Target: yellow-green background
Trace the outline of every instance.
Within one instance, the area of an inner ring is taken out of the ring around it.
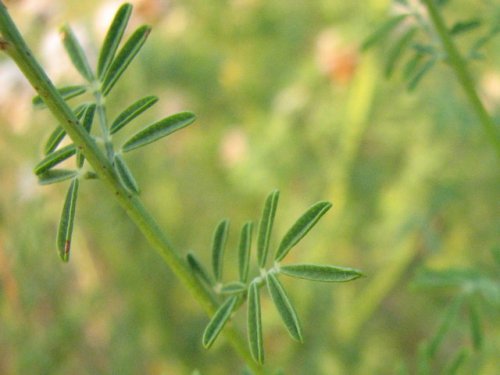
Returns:
[[[497,305],[478,297],[486,343],[480,352],[472,351],[466,312],[463,308],[432,365],[432,374],[439,372],[461,346],[471,350],[461,374],[496,374],[499,351],[498,274],[490,251],[499,244],[499,161],[447,65],[439,64],[424,79],[414,93],[408,93],[400,73],[388,80],[383,76],[386,49],[382,46],[365,53],[358,49],[364,38],[389,16],[389,1],[263,0],[137,1],[131,24],[151,23],[154,30],[143,50],[106,101],[110,118],[142,95],[159,95],[158,105],[115,137],[117,144],[149,121],[186,109],[197,113],[196,124],[151,146],[126,155],[142,189],[142,197],[180,253],[193,250],[209,265],[212,230],[221,217],[232,219],[225,269],[228,280],[236,275],[235,251],[240,226],[248,219],[258,219],[265,196],[276,187],[281,191],[273,245],[307,206],[321,199],[333,201],[333,208],[290,256],[289,262],[317,262],[361,268],[368,277],[346,284],[327,285],[283,279],[304,326],[305,344],[291,342],[265,292],[262,300],[266,361],[270,368],[283,368],[286,374],[394,374],[404,365],[416,374],[419,344],[435,334],[444,310],[461,290],[454,288],[417,289],[410,286],[418,269],[473,268],[496,281]],[[41,155],[42,144],[56,124],[48,113],[30,108],[32,91],[4,56],[0,56],[0,374],[189,374],[197,368],[204,374],[241,374],[242,364],[222,338],[209,352],[201,347],[201,334],[208,319],[97,180],[81,184],[70,264],[62,264],[55,249],[55,234],[67,184],[39,187],[31,171]],[[6,1],[8,7],[51,76],[59,85],[81,83],[61,48],[56,34],[60,25],[70,21],[94,62],[105,24],[119,3],[99,1]],[[497,37],[484,50],[487,59],[471,63],[470,68],[491,114],[500,120],[500,45]],[[444,10],[448,23],[467,17],[493,19],[494,1],[453,1]],[[457,41],[464,50],[473,37],[463,36]],[[243,309],[235,320],[244,327]]]

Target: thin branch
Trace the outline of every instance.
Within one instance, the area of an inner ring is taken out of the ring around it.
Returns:
[[[498,128],[491,117],[486,110],[476,91],[475,84],[467,67],[467,63],[458,50],[454,42],[434,0],[422,0],[427,8],[430,18],[439,37],[448,59],[450,65],[454,71],[458,80],[464,91],[473,109],[478,117],[488,140],[493,146],[498,156],[500,157],[500,136]]]

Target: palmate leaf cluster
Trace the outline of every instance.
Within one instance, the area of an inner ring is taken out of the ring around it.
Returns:
[[[409,91],[416,88],[423,78],[440,62],[447,62],[446,54],[427,15],[419,5],[419,1],[399,0],[393,1],[394,15],[381,24],[373,33],[366,38],[362,46],[365,50],[383,42],[387,45],[385,72],[386,77],[392,77],[399,69]],[[488,21],[476,18],[468,18],[454,22],[449,28],[449,34],[454,38],[458,39],[470,34],[472,41],[463,53],[464,57],[470,61],[483,58],[482,49],[489,41],[500,34],[500,8],[496,7],[493,11],[492,21]],[[449,1],[436,1],[437,6],[444,7]]]
[[[438,270],[424,269],[417,273],[413,282],[413,287],[426,290],[434,289],[450,289],[454,291],[455,295],[443,312],[440,322],[434,334],[421,343],[418,358],[419,374],[425,375],[434,373],[435,363],[439,352],[448,336],[452,336],[452,331],[467,327],[471,348],[464,346],[456,348],[447,361],[444,373],[455,374],[463,367],[473,351],[480,352],[484,347],[486,333],[482,316],[486,310],[491,309],[497,310],[500,306],[500,283],[498,279],[498,272],[500,268],[500,250],[496,248],[492,250],[493,264],[491,276],[473,268],[459,268]]]
[[[79,42],[69,26],[64,26],[61,31],[63,44],[74,66],[85,81],[85,84],[62,87],[57,90],[65,101],[89,92],[93,99],[75,107],[73,111],[81,126],[98,141],[104,144],[106,154],[115,169],[116,174],[123,185],[131,194],[139,194],[141,189],[122,155],[158,140],[193,123],[196,119],[192,112],[184,112],[175,114],[148,125],[128,139],[116,149],[111,136],[120,131],[129,123],[154,105],[159,99],[155,96],[146,96],[135,101],[109,122],[106,116],[105,99],[143,46],[152,28],[146,25],[138,27],[127,40],[123,41],[124,34],[133,8],[130,4],[124,4],[118,9],[106,35],[98,57],[96,69],[92,68]],[[98,177],[90,167],[85,168],[85,156],[72,144],[61,146],[66,134],[62,126],[58,124],[45,143],[43,148],[45,156],[33,169],[41,184],[51,184],[67,180],[71,180],[62,212],[57,238],[57,248],[62,259],[68,262],[71,245],[72,231],[80,179],[92,179]],[[74,169],[57,168],[60,164],[73,156],[77,157]],[[44,103],[42,97],[38,96],[33,99],[34,106],[43,107]],[[92,130],[95,121],[99,122],[101,134],[95,136]]]
[[[205,329],[203,337],[203,344],[207,349],[212,345],[234,312],[246,302],[247,316],[247,332],[249,348],[254,360],[262,364],[264,360],[264,348],[262,332],[260,291],[264,284],[290,336],[299,342],[303,341],[302,329],[295,309],[279,278],[283,276],[321,282],[344,282],[353,280],[362,276],[361,271],[351,268],[313,264],[281,264],[289,252],[314,226],[331,207],[331,203],[324,201],[317,202],[298,218],[281,240],[274,254],[271,267],[267,266],[272,231],[280,193],[276,190],[269,195],[265,202],[257,233],[256,258],[258,273],[254,278],[249,278],[252,241],[253,223],[249,221],[243,225],[239,239],[238,252],[238,280],[223,282],[223,261],[229,227],[229,220],[223,220],[218,224],[214,232],[212,246],[212,277],[192,253],[188,254],[187,259],[193,273],[216,298],[222,298],[222,302]]]

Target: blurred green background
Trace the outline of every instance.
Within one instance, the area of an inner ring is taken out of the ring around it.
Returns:
[[[386,53],[383,45],[363,54],[358,46],[394,10],[389,1],[277,0],[136,0],[132,24],[151,23],[154,30],[143,50],[107,101],[110,118],[141,96],[156,94],[161,100],[141,121],[148,121],[186,109],[198,114],[196,124],[127,158],[142,188],[142,197],[181,253],[193,250],[208,264],[212,229],[221,218],[228,217],[233,224],[228,249],[235,249],[240,226],[248,219],[258,219],[265,196],[276,187],[282,191],[274,232],[280,236],[308,206],[320,199],[332,200],[334,207],[290,256],[291,261],[326,263],[361,268],[368,277],[347,284],[327,285],[284,280],[304,326],[305,344],[291,342],[267,296],[263,300],[266,361],[270,368],[283,368],[286,374],[393,374],[404,369],[417,374],[421,344],[435,335],[446,308],[464,289],[478,311],[485,337],[481,349],[473,349],[466,308],[462,309],[431,366],[430,374],[440,373],[462,346],[469,353],[460,374],[497,374],[500,345],[500,288],[493,254],[499,246],[499,200],[500,184],[498,160],[447,65],[434,67],[414,92],[408,93],[400,73],[388,80],[383,75]],[[222,338],[208,353],[201,346],[201,334],[208,319],[98,181],[81,185],[71,261],[63,265],[55,249],[55,234],[67,184],[39,187],[31,170],[40,157],[42,144],[56,124],[48,112],[31,109],[32,90],[5,56],[0,56],[0,345],[0,374],[189,374],[197,368],[204,374],[239,374],[244,366]],[[120,2],[112,1],[7,1],[11,12],[54,81],[59,85],[81,83],[61,48],[57,29],[69,21],[94,62],[106,26]],[[480,92],[491,114],[500,121],[500,39],[496,38],[483,49],[487,59],[470,64]],[[444,9],[448,22],[469,17],[494,22],[494,1],[454,1]],[[415,279],[423,270],[454,270],[475,276],[447,287],[415,288]],[[229,250],[226,268],[229,277],[235,268],[235,252]],[[140,127],[141,119],[130,125],[129,134]],[[456,40],[465,49],[468,35]]]

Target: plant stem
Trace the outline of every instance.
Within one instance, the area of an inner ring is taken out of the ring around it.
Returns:
[[[14,61],[33,87],[44,100],[48,108],[56,118],[77,147],[84,155],[100,178],[108,187],[132,220],[182,283],[202,306],[210,317],[217,310],[217,304],[211,296],[191,273],[186,263],[178,253],[173,249],[164,233],[155,220],[136,195],[130,194],[122,185],[111,163],[90,135],[79,123],[73,112],[61,97],[44,71],[33,56],[22,36],[8,13],[5,4],[0,0],[0,49],[7,53]],[[264,370],[253,361],[241,334],[232,327],[227,327],[225,334],[231,345],[255,374],[264,374]]]
[[[467,67],[467,63],[458,50],[446,26],[438,8],[434,0],[422,0],[427,8],[431,20],[448,58],[448,62],[454,71],[469,101],[480,121],[486,136],[496,150],[498,156],[500,157],[500,137],[498,129],[492,118],[488,113],[485,108],[477,93],[474,82]]]

